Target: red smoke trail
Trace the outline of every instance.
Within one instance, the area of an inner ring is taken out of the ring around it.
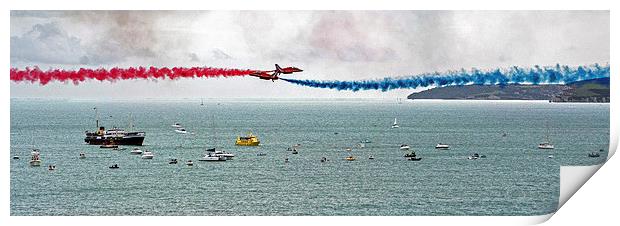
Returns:
[[[78,70],[71,70],[51,69],[44,72],[37,67],[31,68],[28,67],[22,70],[15,68],[10,68],[10,79],[15,82],[26,81],[33,83],[39,82],[42,86],[54,81],[62,82],[71,81],[76,85],[87,80],[111,81],[135,79],[159,79],[198,78],[224,77],[237,76],[245,76],[255,71],[253,70],[229,69],[222,68],[200,67],[192,67],[190,68],[178,67],[169,68],[165,67],[161,68],[151,67],[147,68],[143,67],[118,68],[116,67],[108,70],[103,68],[97,69],[86,69],[82,68]]]

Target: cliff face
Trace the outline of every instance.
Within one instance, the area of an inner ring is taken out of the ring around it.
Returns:
[[[412,93],[406,98],[411,99],[462,99],[485,100],[548,100],[556,102],[609,102],[609,78],[603,78],[601,79],[587,80],[564,85],[507,85],[503,86],[495,85],[480,85],[452,86],[429,89],[418,93]]]

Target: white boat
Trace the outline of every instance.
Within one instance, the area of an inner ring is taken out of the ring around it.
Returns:
[[[226,157],[222,156],[219,156],[214,153],[216,152],[208,152],[199,160],[202,161],[226,161]]]
[[[375,156],[371,155],[367,158],[371,160],[375,158],[373,157]]]
[[[210,149],[206,149],[206,152],[209,153],[210,153],[215,156],[219,156],[223,157],[227,160],[232,160],[235,156],[234,154],[219,150],[214,149],[216,148],[212,148]]]
[[[548,158],[554,158],[554,156],[553,155],[549,155]]]
[[[399,126],[397,122],[397,120],[395,117],[394,122],[391,127],[392,128],[399,128]]]
[[[82,159],[86,158],[85,153],[81,152],[79,155],[79,158]]]
[[[544,143],[540,143],[538,146],[539,149],[554,149],[554,145],[549,142],[542,142]]]
[[[184,128],[180,127],[176,129],[175,128],[175,132],[183,134],[185,134],[189,132]]]
[[[138,155],[143,153],[143,152],[142,150],[138,148],[134,148],[134,149],[130,151],[130,154]]]
[[[447,144],[438,143],[435,147],[437,149],[449,149],[449,145]]]
[[[42,161],[41,161],[40,157],[40,153],[38,149],[33,149],[33,151],[31,153],[31,160],[29,162],[30,165],[33,166],[40,166]]]
[[[188,166],[193,166],[193,164],[194,164],[192,160],[188,160],[186,164]]]
[[[144,151],[141,157],[143,159],[153,159],[154,155],[152,152],[148,151]]]
[[[406,144],[404,144],[400,146],[400,150],[405,150],[405,151],[410,149],[410,146]]]
[[[538,145],[538,149],[554,149],[554,145],[550,142],[549,135],[549,130],[547,127],[547,130],[545,142],[541,143]]]
[[[177,128],[182,128],[181,124],[177,123],[174,124],[170,126]]]

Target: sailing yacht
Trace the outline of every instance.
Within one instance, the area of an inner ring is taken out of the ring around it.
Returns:
[[[399,128],[399,126],[397,122],[397,120],[395,117],[394,122],[391,127],[392,128]]]

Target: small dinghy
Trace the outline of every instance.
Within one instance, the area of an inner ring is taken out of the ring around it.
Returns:
[[[130,151],[130,154],[139,155],[143,153],[143,152],[142,150],[138,148],[134,148],[134,149]]]
[[[193,166],[193,164],[194,164],[192,160],[188,160],[186,164],[188,166]]]
[[[169,162],[169,164],[177,164],[178,163],[177,159],[170,159]]]
[[[144,151],[144,152],[141,157],[143,159],[153,159],[154,155],[152,152],[148,151]]]
[[[448,144],[446,144],[438,143],[435,147],[435,149],[442,149],[446,150],[450,148]]]
[[[111,166],[108,167],[111,169],[118,169],[119,168],[118,164],[114,164]]]

